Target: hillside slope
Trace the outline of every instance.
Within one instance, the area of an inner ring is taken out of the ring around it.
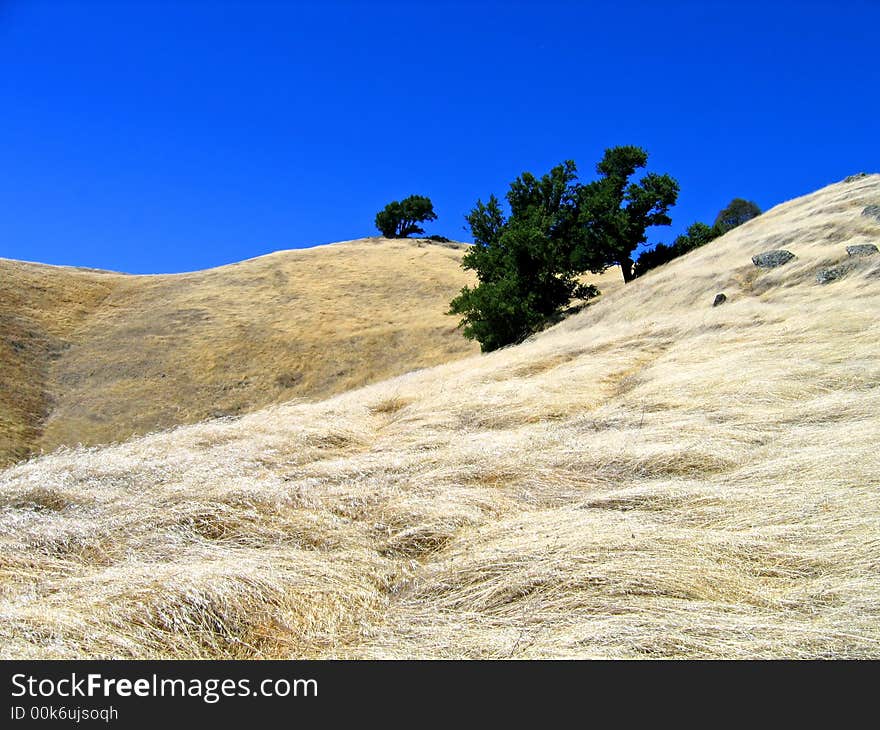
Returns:
[[[69,346],[71,337],[113,291],[121,277],[115,274],[62,267],[51,267],[0,259],[0,391],[0,465],[26,457],[40,442],[43,425],[51,410],[53,397],[49,387],[50,375],[53,366]]]
[[[391,379],[318,402],[282,404],[242,417],[189,426],[108,447],[66,450],[0,471],[0,656],[14,657],[880,657],[880,359],[880,256],[865,257],[838,282],[816,284],[817,270],[847,259],[846,245],[880,240],[880,221],[859,213],[880,200],[880,176],[872,175],[783,204],[710,244],[639,279],[522,345]],[[775,270],[756,269],[750,256],[782,246],[798,257]],[[729,298],[723,307],[710,306],[719,291]]]
[[[302,397],[324,397],[421,367],[432,366],[478,350],[455,330],[457,319],[444,315],[450,300],[470,278],[460,267],[463,246],[397,240],[367,239],[301,250],[285,251],[220,268],[180,275],[134,276],[0,260],[0,464],[64,444],[97,444],[220,415],[241,414],[270,404]]]

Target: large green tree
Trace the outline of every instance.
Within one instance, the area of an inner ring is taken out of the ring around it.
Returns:
[[[450,304],[450,313],[460,315],[465,336],[479,341],[484,352],[519,341],[560,317],[563,310],[573,299],[585,300],[599,293],[595,287],[582,284],[579,278],[587,272],[598,273],[617,262],[622,265],[626,282],[632,278],[632,251],[645,240],[648,226],[670,224],[667,212],[676,199],[679,185],[667,175],[646,174],[638,182],[632,180],[636,170],[646,165],[647,153],[637,147],[618,147],[607,150],[597,169],[600,178],[586,186],[578,182],[576,165],[568,160],[540,178],[525,172],[512,183],[506,197],[510,213],[505,215],[499,200],[492,195],[486,204],[480,201],[467,217],[475,245],[464,256],[462,266],[477,273],[478,285],[464,288]]]
[[[393,201],[377,214],[375,220],[376,228],[387,238],[404,238],[413,234],[421,234],[425,231],[418,224],[422,222],[436,220],[437,216],[434,211],[432,201],[426,196],[412,195],[400,201]]]
[[[466,218],[475,243],[463,257],[462,267],[475,271],[478,281],[476,287],[465,287],[450,304],[450,313],[462,315],[461,323],[465,336],[479,341],[484,352],[521,340],[551,321],[572,298],[588,298],[598,293],[595,288],[580,284],[577,279],[586,258],[578,248],[583,239],[575,163],[567,161],[540,178],[525,172],[511,184],[507,197],[510,213],[506,217],[499,201],[493,194],[485,204],[481,200]]]
[[[678,182],[667,174],[646,173],[639,181],[633,179],[636,172],[647,166],[648,154],[644,149],[634,146],[619,146],[607,150],[596,168],[599,175],[597,180],[581,188],[581,218],[587,234],[586,250],[603,253],[605,265],[620,265],[625,283],[633,278],[633,253],[637,247],[647,242],[647,229],[653,226],[670,225],[669,209],[675,204],[679,190]]]

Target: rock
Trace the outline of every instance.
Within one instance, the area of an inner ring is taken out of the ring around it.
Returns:
[[[859,244],[857,245],[847,246],[846,249],[849,256],[853,257],[870,256],[878,253],[878,249],[876,245],[872,244]]]
[[[727,298],[724,293],[720,293],[715,296],[712,306],[716,307],[726,302]]]
[[[856,181],[863,178],[867,177],[867,173],[864,172],[861,172],[848,176],[844,178],[843,182],[848,183]]]
[[[761,268],[774,268],[787,263],[791,260],[795,258],[794,254],[787,250],[781,249],[763,252],[752,257],[753,264]]]
[[[853,264],[849,263],[844,263],[836,266],[821,270],[816,277],[817,283],[821,284],[825,284],[842,278],[853,268]]]
[[[869,205],[863,209],[862,214],[864,216],[873,217],[880,221],[880,205]]]

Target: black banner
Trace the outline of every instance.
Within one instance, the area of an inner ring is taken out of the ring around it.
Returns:
[[[429,721],[470,725],[475,719],[520,720],[531,714],[555,723],[577,715],[586,719],[608,711],[628,721],[640,717],[682,717],[709,703],[727,717],[774,708],[802,709],[806,699],[815,707],[837,693],[835,712],[856,706],[860,700],[873,699],[878,666],[874,663],[588,662],[533,661],[529,662],[303,661],[236,662],[90,661],[9,661],[0,664],[4,703],[0,726],[12,728],[47,723],[57,728],[88,726],[134,727],[193,723],[210,728],[256,723],[258,727],[290,727],[295,724],[351,719],[353,713],[385,726],[411,726]]]

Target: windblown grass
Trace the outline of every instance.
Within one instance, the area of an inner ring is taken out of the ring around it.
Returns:
[[[880,657],[880,359],[880,256],[865,259],[844,279],[822,287],[814,282],[817,267],[846,257],[846,244],[880,241],[880,225],[858,214],[865,205],[880,202],[880,176],[873,175],[792,201],[614,293],[523,345],[418,371],[317,402],[280,404],[243,417],[187,426],[108,447],[65,449],[0,472],[0,655],[7,657],[726,657]],[[776,271],[755,271],[750,255],[782,245],[799,257]],[[712,309],[712,299],[723,290],[729,303]]]

